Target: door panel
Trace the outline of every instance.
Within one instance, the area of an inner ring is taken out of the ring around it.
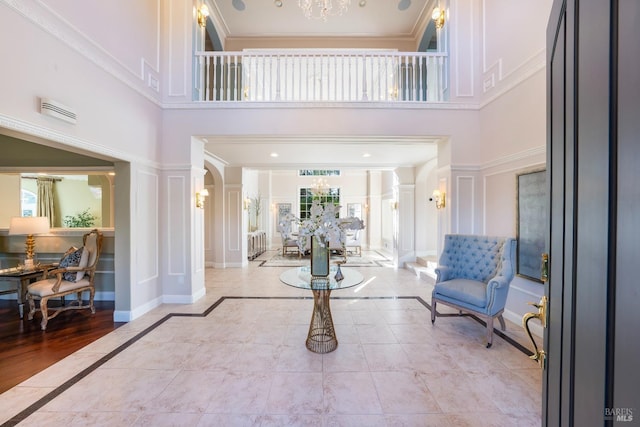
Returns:
[[[551,236],[562,236],[564,227],[563,217],[565,196],[564,192],[565,184],[564,171],[565,157],[565,49],[566,16],[563,10],[558,18],[559,23],[557,28],[551,22],[549,30],[553,32],[554,42],[547,50],[550,54],[548,69],[549,102],[548,113],[547,185],[550,199],[548,216]],[[549,299],[548,312],[548,328],[544,337],[544,345],[547,355],[546,367],[543,377],[543,389],[547,392],[543,398],[543,424],[550,426],[559,425],[560,410],[563,399],[560,379],[562,375],[562,344],[563,304],[562,283],[564,260],[563,238],[552,240],[547,238],[547,249],[550,256],[549,271],[549,278],[545,285],[545,293]]]
[[[548,106],[549,236],[548,327],[545,333],[547,363],[543,378],[543,424],[550,426],[571,426],[612,425],[617,421],[638,421],[640,414],[640,394],[636,391],[640,380],[640,343],[637,330],[640,323],[640,286],[637,279],[640,254],[640,100],[640,3],[636,0],[615,0],[608,2],[593,0],[559,0],[553,5],[547,37],[549,96]]]
[[[619,1],[618,24],[618,51],[617,85],[620,89],[617,94],[618,143],[616,157],[618,167],[617,174],[617,241],[615,274],[616,274],[614,323],[615,327],[614,344],[616,350],[613,359],[613,408],[624,409],[634,408],[633,423],[625,423],[632,426],[640,422],[640,400],[638,389],[640,382],[640,370],[638,366],[640,359],[640,342],[638,330],[640,323],[638,265],[640,258],[640,229],[639,225],[640,197],[639,173],[640,155],[640,76],[638,71],[640,67],[640,2],[636,0]]]

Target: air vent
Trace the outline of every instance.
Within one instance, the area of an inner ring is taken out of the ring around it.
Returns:
[[[45,98],[41,98],[41,114],[47,115],[66,121],[70,123],[75,124],[77,120],[77,114],[69,108],[58,102]]]

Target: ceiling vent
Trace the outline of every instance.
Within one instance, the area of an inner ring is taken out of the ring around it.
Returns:
[[[77,114],[68,107],[53,100],[45,98],[42,98],[41,101],[40,110],[41,114],[48,115],[68,122],[74,124],[77,122]]]

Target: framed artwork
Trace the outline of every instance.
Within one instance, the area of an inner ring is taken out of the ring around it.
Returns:
[[[347,217],[354,217],[362,219],[362,205],[359,203],[348,203],[347,206]]]
[[[276,206],[276,210],[277,214],[276,219],[277,220],[276,225],[278,225],[284,221],[286,216],[290,213],[291,213],[292,205],[291,203],[278,203]]]
[[[541,276],[542,265],[541,260],[542,255],[545,251],[545,239],[547,223],[547,201],[546,170],[538,170],[517,175],[517,266],[516,273],[525,278],[542,283]]]

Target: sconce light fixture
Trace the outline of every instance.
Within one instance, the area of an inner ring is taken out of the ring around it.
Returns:
[[[246,197],[243,204],[244,210],[249,210],[251,205],[251,199],[248,197]]]
[[[398,208],[398,202],[394,200],[390,200],[390,208],[393,210],[397,210]]]
[[[430,201],[435,201],[436,207],[437,209],[441,209],[445,207],[445,201],[446,197],[445,196],[445,192],[441,192],[441,191],[437,189],[433,191],[432,196],[429,200]]]
[[[437,29],[441,29],[444,25],[445,21],[445,13],[444,9],[440,9],[439,7],[435,7],[432,13],[432,19],[435,23],[435,25]]]
[[[205,198],[209,196],[209,193],[207,189],[202,189],[202,190],[196,193],[196,207],[199,208],[203,209],[204,208],[204,204]]]
[[[197,13],[197,19],[198,23],[202,28],[206,27],[206,22],[209,15],[209,10],[207,6],[204,3],[198,8]]]

